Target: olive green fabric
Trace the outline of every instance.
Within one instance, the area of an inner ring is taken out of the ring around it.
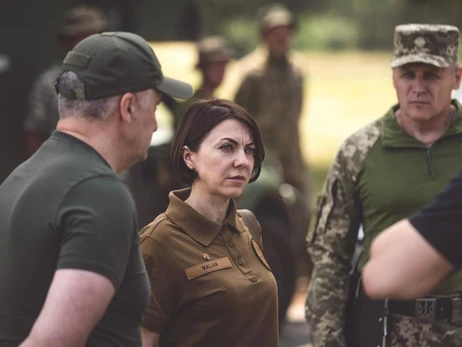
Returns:
[[[341,146],[327,176],[322,193],[318,199],[315,217],[307,237],[308,249],[314,265],[306,302],[306,318],[311,327],[314,344],[319,347],[330,346],[345,346],[344,333],[344,312],[348,292],[349,274],[359,228],[362,223],[364,234],[364,252],[360,259],[359,270],[368,259],[370,243],[379,232],[424,206],[462,169],[462,114],[461,105],[453,100],[453,104],[458,110],[451,125],[445,134],[429,149],[402,130],[393,116],[398,106],[392,107],[384,117],[366,126],[345,140]],[[462,291],[462,279],[461,272],[455,272],[434,292],[440,294]]]
[[[27,337],[43,306],[56,269],[79,269],[97,273],[111,280],[116,292],[106,312],[89,336],[86,346],[108,347],[113,346],[140,347],[141,343],[139,324],[141,315],[149,301],[149,283],[139,249],[139,239],[133,200],[124,184],[111,169],[107,162],[93,149],[76,138],[61,132],[55,132],[30,159],[16,169],[0,187],[0,345],[4,347],[17,346]]]
[[[80,42],[68,53],[63,62],[62,71],[74,71],[85,85],[85,89],[67,89],[57,88],[57,92],[61,94],[68,99],[82,99],[89,100],[118,95],[128,92],[135,92],[153,88],[157,89],[171,96],[186,99],[192,95],[192,88],[189,84],[165,77],[162,72],[160,64],[151,46],[141,37],[133,33],[121,32],[109,32],[90,36]]]
[[[273,274],[266,266],[264,258],[260,258],[251,242],[252,238],[242,218],[237,215],[235,202],[231,201],[226,221],[222,224],[209,220],[183,201],[190,195],[190,188],[170,193],[170,204],[166,212],[158,217],[141,231],[141,249],[151,283],[152,292],[150,304],[143,317],[142,326],[160,334],[160,346],[188,346],[253,347],[257,346],[274,347],[278,346],[277,286]],[[194,267],[198,272],[197,277],[192,278],[188,277]],[[231,265],[227,267],[220,265],[219,259]]]

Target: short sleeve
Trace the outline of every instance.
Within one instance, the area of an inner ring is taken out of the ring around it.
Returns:
[[[438,251],[452,263],[456,266],[462,266],[462,171],[449,184],[444,191],[439,194],[432,202],[421,210],[417,212],[409,218],[410,222],[425,239]]]
[[[136,218],[133,200],[125,186],[117,177],[108,175],[91,178],[79,183],[68,192],[61,203],[56,218],[57,230],[62,233],[61,250],[59,256],[57,269],[69,268],[87,270],[103,275],[109,279],[117,291],[126,269],[130,255],[137,241],[137,231]]]
[[[177,277],[177,267],[167,250],[157,241],[149,236],[141,236],[141,241],[140,248],[149,278],[151,287],[151,295],[148,307],[142,317],[142,326],[149,330],[160,334],[171,319],[178,306],[178,292],[176,283]]]

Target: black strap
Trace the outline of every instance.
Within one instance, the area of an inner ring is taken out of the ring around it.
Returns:
[[[262,246],[261,230],[259,226],[258,222],[253,212],[247,209],[241,209],[237,211],[239,214],[244,220],[244,221],[248,228],[252,237],[257,241],[260,247]]]

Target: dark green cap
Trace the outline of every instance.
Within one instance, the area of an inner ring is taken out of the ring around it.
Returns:
[[[108,32],[90,36],[78,43],[65,57],[62,67],[62,71],[72,71],[81,79],[85,86],[84,90],[78,89],[63,89],[56,86],[57,92],[69,99],[91,100],[154,88],[173,97],[186,99],[192,96],[193,91],[191,85],[183,82],[166,77],[162,73],[161,66],[151,46],[141,37],[135,34],[126,32]]]

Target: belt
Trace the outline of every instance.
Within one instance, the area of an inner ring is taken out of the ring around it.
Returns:
[[[460,296],[455,296],[453,297],[429,297],[406,301],[396,301],[390,300],[388,303],[388,312],[391,313],[412,317],[421,322],[448,321],[457,324],[462,324],[462,304]]]

